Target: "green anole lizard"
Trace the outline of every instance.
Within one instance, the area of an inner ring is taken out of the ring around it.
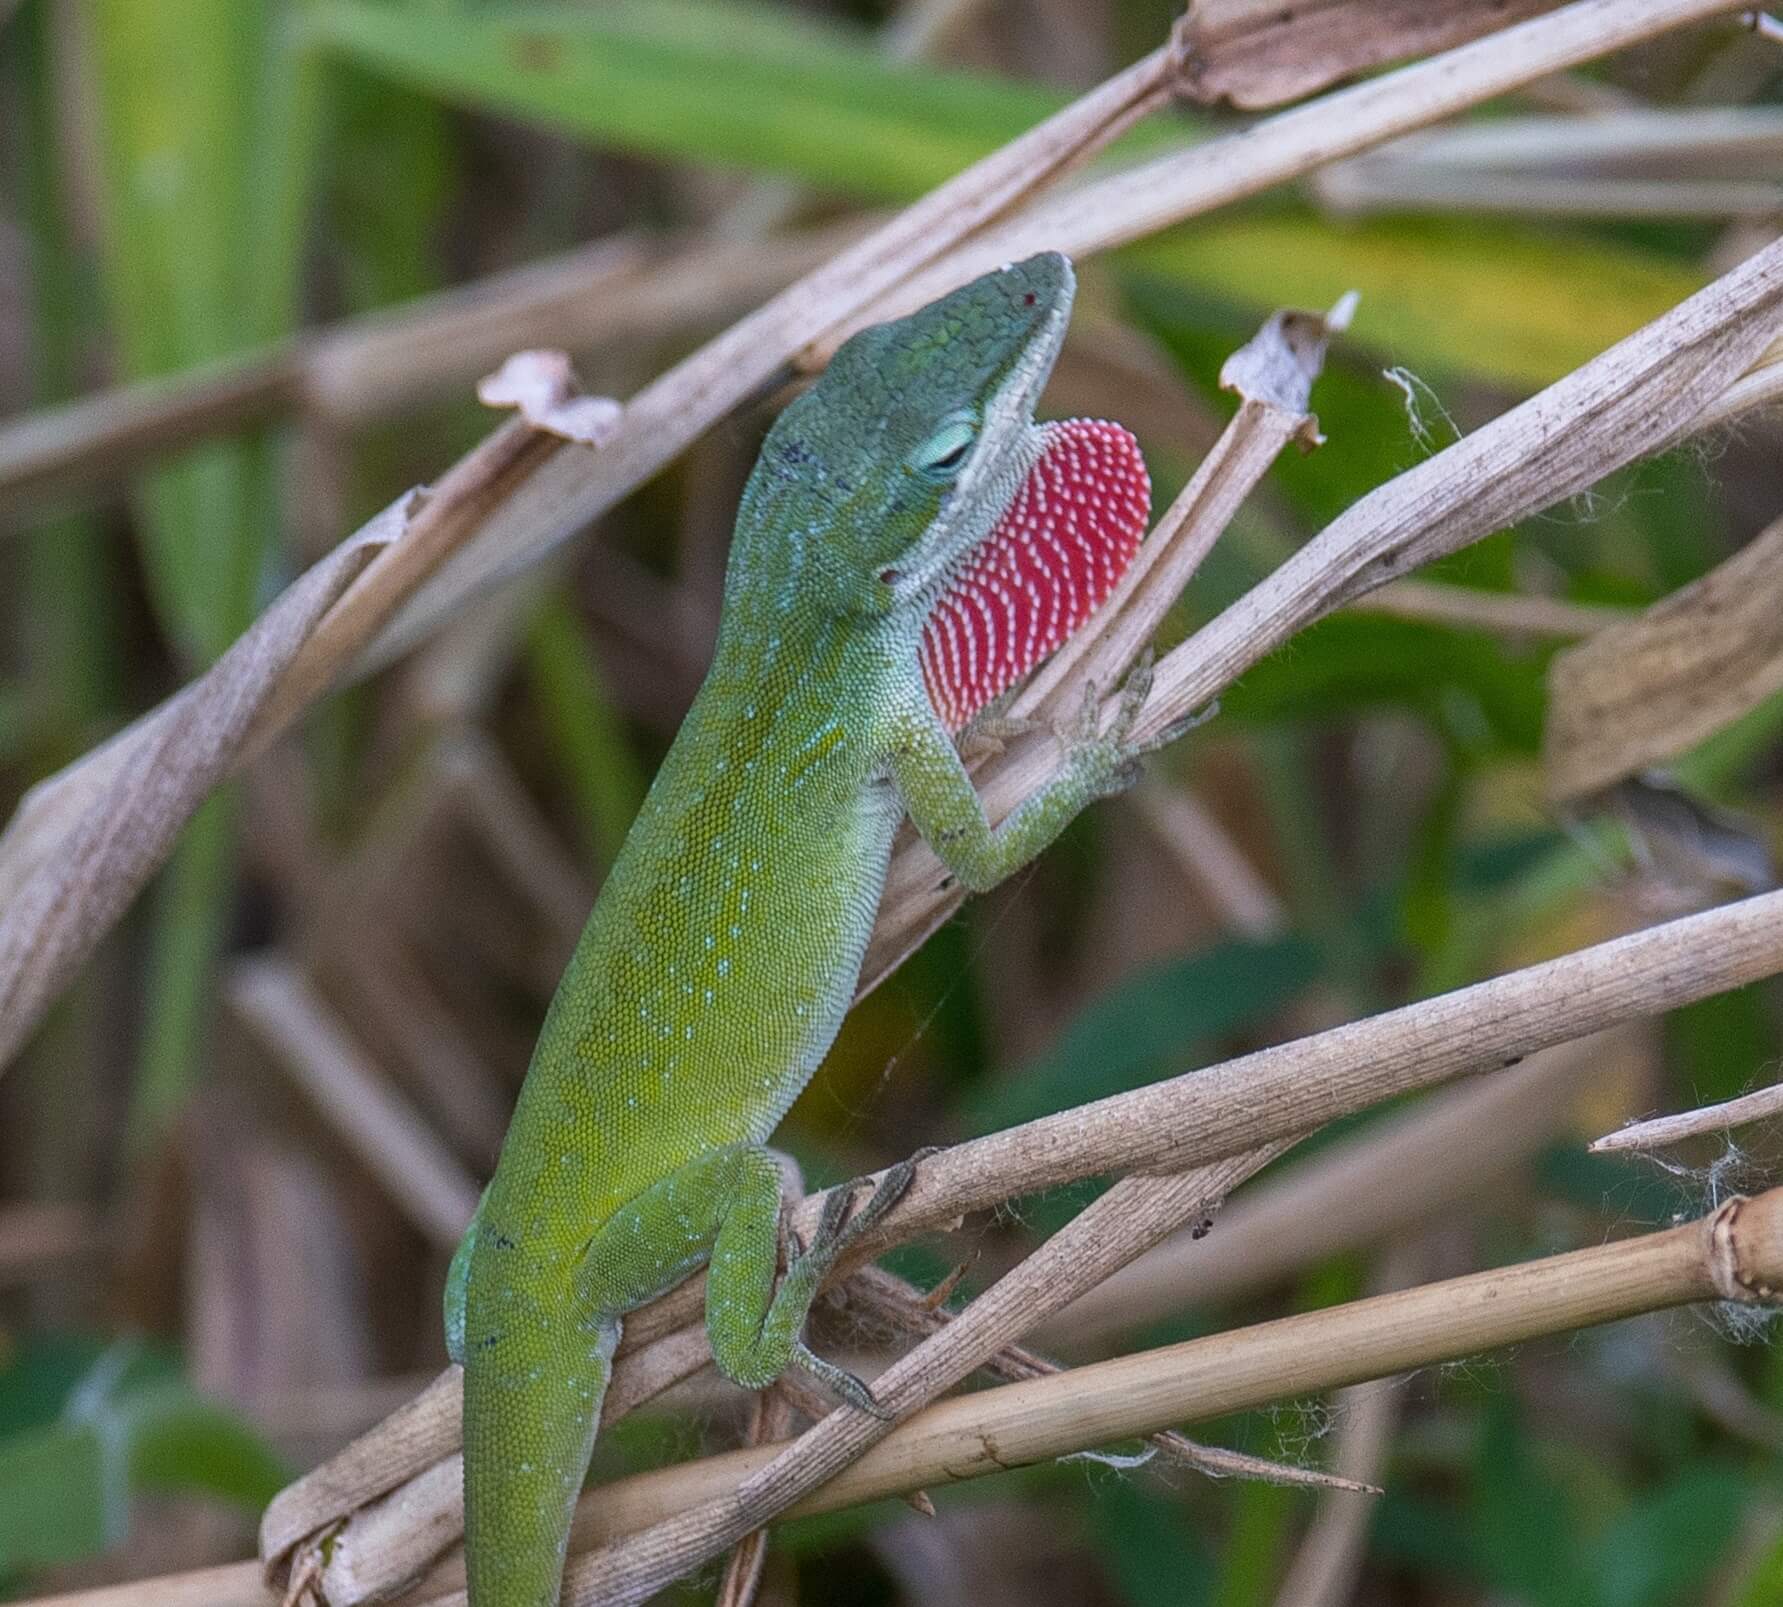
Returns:
[[[611,871],[547,1015],[497,1168],[447,1279],[447,1348],[464,1367],[465,1535],[471,1607],[548,1607],[558,1601],[567,1539],[624,1316],[708,1263],[707,1327],[716,1366],[744,1388],[764,1388],[795,1362],[856,1408],[877,1410],[865,1385],[803,1345],[803,1321],[827,1271],[909,1186],[913,1163],[893,1168],[852,1215],[847,1189],[778,1279],[782,1173],[764,1143],[828,1050],[856,987],[897,827],[905,812],[962,885],[989,889],[1044,848],[1087,803],[1129,783],[1142,750],[1128,736],[1149,684],[1143,670],[1127,682],[1112,729],[1099,733],[1092,699],[1062,740],[1065,762],[1054,779],[993,830],[956,748],[953,734],[1056,647],[1112,589],[1146,526],[1150,488],[1136,444],[1120,427],[1089,420],[1037,425],[1032,412],[1062,342],[1075,284],[1068,261],[1050,253],[987,275],[906,318],[859,332],[770,429],[740,505],[714,662]]]

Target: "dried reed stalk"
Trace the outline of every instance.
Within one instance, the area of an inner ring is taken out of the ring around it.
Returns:
[[[1378,1296],[942,1402],[909,1421],[790,1514],[809,1514],[1000,1471],[1162,1428],[1383,1377],[1502,1346],[1695,1301],[1771,1302],[1783,1284],[1783,1189],[1749,1199],[1731,1199],[1705,1218],[1661,1232]],[[587,1496],[578,1512],[571,1569],[579,1603],[639,1600],[635,1593],[601,1590],[603,1563],[626,1537],[646,1533],[731,1492],[759,1483],[786,1449],[769,1444],[616,1480]],[[252,1562],[43,1599],[35,1607],[273,1607],[279,1599]],[[461,1574],[453,1563],[431,1576],[406,1600],[462,1602]]]

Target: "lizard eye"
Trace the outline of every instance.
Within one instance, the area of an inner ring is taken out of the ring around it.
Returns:
[[[950,478],[963,464],[976,438],[977,432],[976,422],[970,415],[956,414],[944,420],[938,429],[913,455],[911,461],[914,468],[932,478],[942,480]]]

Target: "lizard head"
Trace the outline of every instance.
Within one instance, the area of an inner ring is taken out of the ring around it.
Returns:
[[[781,539],[814,536],[803,552],[801,593],[830,612],[873,615],[926,611],[956,561],[984,538],[1034,458],[1033,409],[1062,343],[1074,292],[1074,274],[1063,255],[1047,253],[985,275],[906,317],[860,330],[840,347],[820,380],[784,410],[765,439],[738,533],[750,533],[749,501],[771,502]]]
[[[1059,253],[1045,253],[991,272],[901,319],[866,328],[841,345],[819,382],[784,410],[766,438],[740,514],[732,575],[824,613],[877,620],[918,654],[936,710],[954,727],[1030,669],[1101,602],[1137,546],[1149,506],[1149,487],[1136,442],[1120,427],[1086,420],[1037,426],[1033,413],[1063,341],[1076,286],[1071,264]]]
[[[1047,253],[987,274],[905,318],[860,332],[838,351],[829,372],[851,397],[879,397],[878,418],[859,417],[864,497],[878,503],[878,516],[852,521],[831,546],[847,603],[859,613],[925,615],[960,562],[983,541],[1032,465],[1037,449],[1033,412],[1063,341],[1075,290],[1073,269],[1063,255]]]

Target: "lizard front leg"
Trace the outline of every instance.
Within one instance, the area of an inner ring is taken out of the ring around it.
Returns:
[[[1083,808],[1096,799],[1124,790],[1138,778],[1138,758],[1178,734],[1174,729],[1156,741],[1135,745],[1128,736],[1152,684],[1149,662],[1142,662],[1124,684],[1114,725],[1105,735],[1097,732],[1095,693],[1088,691],[1076,727],[1064,734],[1065,762],[1059,773],[993,829],[980,797],[948,733],[925,700],[895,719],[888,760],[893,780],[915,826],[950,871],[970,892],[988,891],[1045,849]]]

